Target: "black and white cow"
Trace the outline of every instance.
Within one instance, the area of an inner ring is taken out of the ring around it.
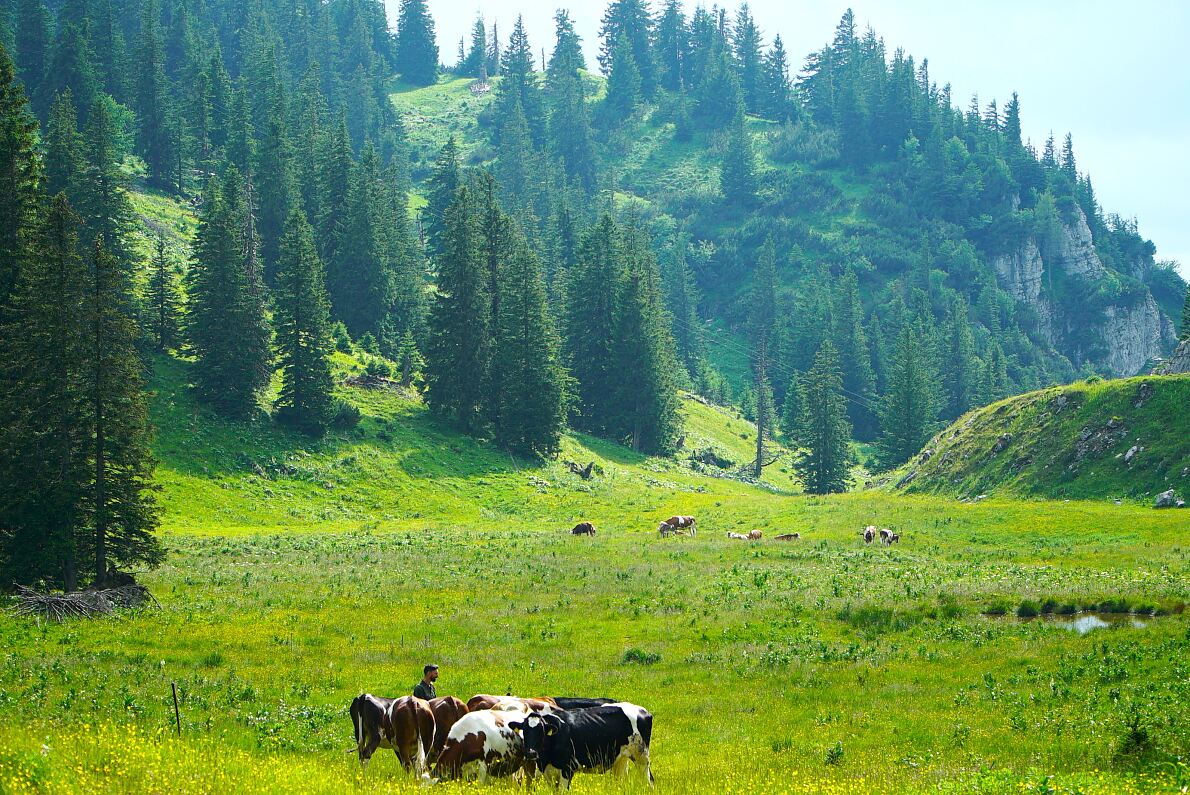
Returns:
[[[616,699],[607,698],[567,697],[554,697],[553,699],[559,708],[569,711],[617,703]]]
[[[523,719],[508,725],[522,737],[525,762],[536,762],[537,768],[562,789],[568,789],[575,773],[581,771],[601,773],[612,771],[620,778],[625,778],[630,761],[643,772],[652,787],[649,751],[652,728],[652,715],[642,707],[624,701],[556,714],[531,713]]]

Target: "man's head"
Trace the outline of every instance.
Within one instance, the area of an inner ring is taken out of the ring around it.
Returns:
[[[429,682],[435,682],[439,675],[438,666],[434,664],[426,664],[423,669],[423,678]]]
[[[525,759],[530,762],[549,757],[547,751],[564,741],[565,724],[559,717],[549,714],[542,714],[533,712],[522,721],[509,723],[509,727],[521,735],[523,742]]]

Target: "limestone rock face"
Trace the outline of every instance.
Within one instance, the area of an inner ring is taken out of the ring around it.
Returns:
[[[1073,221],[1065,222],[1044,256],[1035,239],[1030,238],[1015,251],[995,257],[991,261],[1002,287],[1018,301],[1030,307],[1038,319],[1036,335],[1078,366],[1087,363],[1116,377],[1136,375],[1152,359],[1161,358],[1175,341],[1172,323],[1147,291],[1139,301],[1135,295],[1102,308],[1102,321],[1088,336],[1085,312],[1094,311],[1083,305],[1056,305],[1046,289],[1055,274],[1046,272],[1047,267],[1058,273],[1067,285],[1077,282],[1091,285],[1112,277],[1098,256],[1085,214],[1078,208]],[[1132,263],[1130,276],[1144,275],[1142,263]]]
[[[1168,375],[1190,373],[1190,340],[1183,340],[1166,361],[1161,364],[1154,372],[1157,374],[1166,374]]]

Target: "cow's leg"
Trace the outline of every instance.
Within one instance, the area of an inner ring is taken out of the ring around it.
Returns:
[[[477,763],[477,773],[478,781],[482,784],[486,784],[488,781],[488,767],[485,760],[480,759]]]
[[[380,737],[376,734],[369,734],[366,741],[362,743],[359,748],[359,756],[362,767],[366,771],[370,759],[380,744]]]

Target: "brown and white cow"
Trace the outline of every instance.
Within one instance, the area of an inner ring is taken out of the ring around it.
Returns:
[[[729,531],[725,534],[728,539],[739,540],[748,540],[748,536],[743,534],[742,534]]]
[[[682,516],[674,515],[663,522],[671,528],[688,530],[690,536],[696,535],[696,519],[692,516]]]
[[[526,714],[533,711],[550,712],[557,710],[558,706],[551,697],[529,698],[523,698],[507,695],[476,694],[469,699],[466,705],[468,712],[484,710],[511,711],[521,712]]]
[[[874,540],[877,528],[869,524],[861,533],[866,544],[870,544]]]
[[[575,525],[570,532],[573,535],[586,535],[593,536],[597,534],[593,523],[586,520]]]
[[[463,715],[448,732],[443,749],[434,767],[434,777],[441,780],[476,777],[481,783],[493,776],[510,776],[523,768],[530,777],[534,766],[525,764],[523,739],[509,724],[525,719],[527,713],[515,709],[503,710],[480,709]]]
[[[427,754],[431,750],[434,739],[434,715],[426,701],[410,696],[392,699],[362,694],[351,703],[350,713],[355,731],[358,757],[364,769],[377,748],[392,748],[407,772],[412,770],[419,778],[428,778]]]
[[[762,531],[758,530],[751,530],[747,535],[747,540],[761,540],[763,536]]]
[[[453,696],[446,696],[432,699],[427,702],[434,717],[434,739],[428,759],[431,764],[435,761],[441,753],[449,731],[458,720],[468,712],[467,706],[459,699]]]

